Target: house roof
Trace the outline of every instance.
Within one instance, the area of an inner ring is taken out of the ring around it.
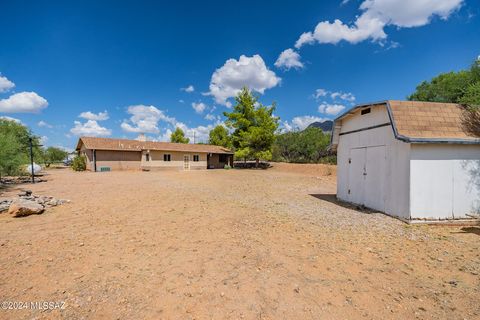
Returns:
[[[474,135],[466,130],[462,122],[462,114],[464,110],[463,106],[458,104],[429,102],[411,101],[388,100],[374,103],[360,104],[349,110],[335,119],[331,145],[334,147],[338,144],[338,138],[341,128],[341,121],[348,116],[356,113],[360,110],[371,106],[384,105],[386,108],[394,134],[396,139],[411,143],[449,143],[472,144],[480,144],[480,137]]]
[[[188,144],[164,142],[143,141],[124,139],[103,138],[95,137],[80,137],[75,150],[80,150],[82,143],[87,149],[104,150],[133,151],[152,150],[172,151],[195,152],[225,154],[234,154],[231,150],[220,146],[199,144]]]

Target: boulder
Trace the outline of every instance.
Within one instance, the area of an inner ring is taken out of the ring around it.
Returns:
[[[0,203],[0,213],[4,213],[3,212],[8,210],[10,206],[10,203],[8,202],[4,202],[6,203]]]
[[[43,213],[44,209],[44,206],[33,201],[20,198],[21,199],[16,199],[11,203],[9,208],[8,213],[13,215],[14,217],[18,217],[27,216],[33,214],[39,214]]]

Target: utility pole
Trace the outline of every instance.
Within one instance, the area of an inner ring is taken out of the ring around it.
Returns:
[[[196,134],[194,130],[193,133],[194,135],[193,140],[193,144],[195,144]]]
[[[31,172],[32,184],[35,183],[34,165],[33,158],[33,141],[32,137],[29,137],[29,142],[30,158]],[[34,145],[37,147],[41,147],[44,145]]]
[[[33,144],[32,139],[33,138],[29,137],[29,142],[30,156],[31,168],[31,172],[32,184],[36,183],[35,182],[34,172],[33,159]]]

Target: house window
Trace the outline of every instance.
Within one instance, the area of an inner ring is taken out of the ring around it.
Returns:
[[[150,157],[149,153],[146,153],[145,155],[145,159],[147,162],[150,161]]]
[[[198,162],[199,160],[199,155],[193,155],[193,160],[194,162]]]
[[[164,161],[171,161],[171,155],[169,154],[164,154]]]

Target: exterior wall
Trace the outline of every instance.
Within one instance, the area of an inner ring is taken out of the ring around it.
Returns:
[[[187,155],[189,156],[189,170],[207,169],[207,153],[182,152],[172,151],[160,151],[152,150],[149,152],[150,156],[150,161],[146,161],[146,152],[144,151],[141,158],[141,167],[145,169],[160,170],[184,170],[184,156]],[[164,154],[171,154],[171,161],[164,161]],[[199,155],[199,161],[194,163],[193,159],[193,155]]]
[[[410,145],[395,139],[391,125],[362,131],[339,136],[339,142],[337,152],[337,196],[340,200],[365,205],[393,216],[409,219],[409,199]],[[340,133],[346,132],[388,123],[389,119],[384,105],[372,107],[370,113],[360,116],[360,110],[355,114],[342,120],[342,127]],[[359,166],[355,167],[358,163],[348,163],[352,156],[356,156],[364,157],[363,163]],[[357,185],[357,190],[361,190],[362,194],[352,194],[347,191]],[[361,171],[365,171],[368,177],[364,175]],[[363,150],[355,150],[364,148]]]
[[[94,171],[93,158],[93,154],[92,150],[88,149],[87,150],[83,144],[81,148],[79,154],[85,156],[86,160],[86,170]]]
[[[118,151],[100,150],[96,150],[95,155],[96,155],[97,171],[100,171],[100,167],[110,167],[111,170],[139,170],[140,166],[141,152],[137,151]],[[94,170],[92,160],[91,165],[91,170]]]
[[[469,214],[480,213],[480,145],[454,145],[450,144],[434,145],[417,144],[412,146],[410,165],[411,169],[411,186],[410,190],[412,219],[450,219],[467,218]]]

